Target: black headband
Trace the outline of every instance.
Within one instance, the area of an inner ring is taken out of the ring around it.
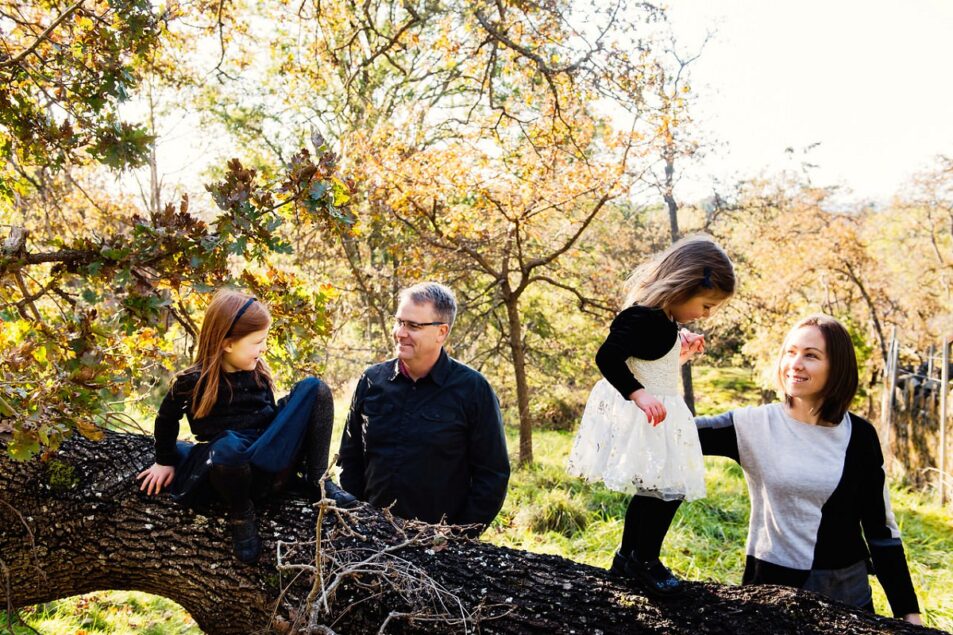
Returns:
[[[710,289],[714,287],[711,277],[713,271],[711,267],[707,266],[703,268],[703,277],[700,285],[704,288]]]
[[[250,306],[250,305],[256,301],[256,297],[250,297],[238,311],[233,319],[229,328],[226,333],[225,337],[228,338],[231,334],[238,321]]]

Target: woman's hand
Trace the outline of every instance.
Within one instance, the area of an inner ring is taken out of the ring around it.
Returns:
[[[140,489],[150,495],[158,494],[161,490],[172,482],[174,475],[176,469],[172,466],[167,466],[156,464],[138,474],[137,479],[142,479],[142,483]]]
[[[912,624],[922,626],[923,624],[921,617],[921,614],[917,613],[911,613],[904,616],[903,619],[905,621]]]
[[[705,348],[705,344],[704,335],[694,333],[683,328],[679,333],[679,338],[681,343],[679,360],[680,364],[684,364],[695,356],[704,352]]]
[[[633,391],[629,396],[629,400],[633,401],[645,414],[650,424],[656,426],[666,419],[667,412],[663,404],[656,398],[643,388]]]

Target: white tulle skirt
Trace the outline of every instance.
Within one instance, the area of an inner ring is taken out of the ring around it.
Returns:
[[[680,395],[655,395],[668,411],[665,420],[655,427],[649,424],[645,415],[634,403],[625,399],[607,380],[601,379],[590,394],[570,456],[567,469],[569,473],[593,482],[601,481],[611,490],[625,493],[652,496],[665,500],[695,500],[705,496],[704,465],[696,427],[691,413]]]

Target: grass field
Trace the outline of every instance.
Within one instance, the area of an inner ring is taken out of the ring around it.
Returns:
[[[627,497],[567,476],[564,468],[572,440],[572,432],[538,431],[534,434],[535,466],[513,471],[506,504],[483,538],[495,544],[542,553],[556,554],[599,567],[607,567],[621,536]],[[746,486],[739,466],[725,459],[706,459],[708,497],[681,506],[663,549],[662,559],[678,574],[686,579],[738,584],[741,578],[748,513]],[[931,492],[920,492],[892,487],[892,503],[901,528],[912,575],[928,625],[953,632],[953,569],[948,565],[953,551],[953,512],[940,508]],[[185,612],[171,601],[140,593],[104,592],[45,604],[22,612],[22,617],[40,633],[142,633],[167,635],[200,632]],[[713,413],[750,402],[756,393],[747,370],[702,368],[695,373],[699,413]],[[890,614],[882,590],[872,577],[878,613]],[[511,450],[518,447],[515,427],[507,430]],[[13,627],[17,635],[33,632],[25,627]]]

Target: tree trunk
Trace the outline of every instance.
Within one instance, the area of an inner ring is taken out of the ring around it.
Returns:
[[[692,371],[692,366],[691,362],[686,362],[680,369],[683,387],[683,398],[692,415],[696,415]]]
[[[172,503],[165,495],[151,498],[139,493],[133,475],[152,462],[152,440],[145,436],[108,433],[101,443],[71,438],[52,461],[13,462],[0,446],[0,572],[8,606],[21,607],[80,593],[108,589],[140,590],[169,597],[190,612],[202,629],[210,633],[302,632],[323,633],[425,632],[544,633],[757,633],[818,632],[863,633],[914,632],[914,627],[835,604],[814,595],[776,587],[734,587],[689,582],[685,600],[670,603],[649,601],[597,569],[552,556],[525,553],[445,534],[449,529],[399,521],[364,504],[351,513],[322,509],[323,522],[316,523],[316,513],[308,503],[291,498],[277,499],[262,510],[260,524],[265,543],[263,562],[250,566],[236,562],[227,543],[225,523],[219,514],[203,516]],[[305,598],[311,589],[316,525],[321,528],[321,569],[328,596],[327,610],[320,598],[308,610]],[[275,563],[278,540],[285,541],[280,549],[282,569]]]
[[[526,376],[524,344],[522,338],[522,326],[519,313],[518,302],[518,296],[507,294],[504,299],[508,316],[510,345],[517,391],[517,399],[520,425],[519,444],[519,465],[527,465],[533,463],[532,428],[532,422],[529,407],[529,390]]]
[[[670,223],[670,233],[673,244],[680,239],[680,231],[678,223],[678,205],[674,195],[675,150],[670,141],[663,150],[665,180],[663,191],[663,196],[666,206]],[[681,376],[683,388],[683,398],[691,413],[696,414],[691,363],[686,363],[681,368]]]
[[[680,231],[678,223],[678,207],[677,202],[674,196],[674,150],[667,146],[663,154],[665,162],[664,173],[665,171],[665,182],[663,192],[663,198],[666,204],[670,223],[670,232],[673,243],[679,240],[680,236]]]

